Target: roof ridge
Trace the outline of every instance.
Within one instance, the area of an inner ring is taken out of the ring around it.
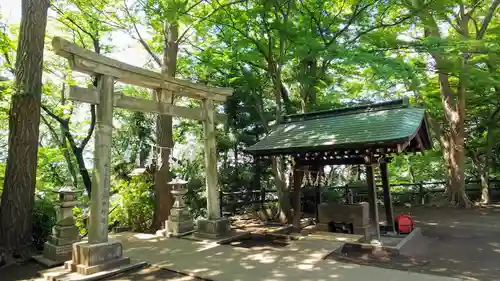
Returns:
[[[308,120],[312,120],[337,116],[345,115],[349,115],[369,112],[378,111],[401,108],[405,108],[409,107],[409,100],[406,96],[405,98],[394,100],[388,101],[357,106],[346,107],[315,112],[299,114],[287,115],[283,117],[283,123],[291,123]]]

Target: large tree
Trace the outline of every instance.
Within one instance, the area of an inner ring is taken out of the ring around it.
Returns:
[[[412,2],[408,7],[416,12],[418,21],[424,32],[422,39],[423,45],[432,59],[433,70],[436,72],[443,111],[443,117],[442,122],[434,122],[434,130],[439,137],[440,142],[448,172],[448,185],[447,194],[452,204],[470,208],[471,203],[465,192],[465,158],[466,123],[467,119],[466,110],[467,99],[470,98],[474,75],[479,65],[477,61],[478,54],[492,53],[484,39],[491,30],[490,25],[500,3],[499,0],[489,2],[483,1],[441,1],[429,2],[421,0]],[[445,26],[449,26],[448,32],[443,32]],[[487,61],[485,65],[489,65],[491,61]]]
[[[13,95],[9,115],[9,143],[7,165],[0,209],[0,247],[8,255],[17,252],[21,252],[32,243],[32,228],[31,213],[33,205],[35,192],[38,144],[40,117],[44,42],[49,0],[22,0],[22,14],[15,67],[16,80],[15,85],[15,94]]]

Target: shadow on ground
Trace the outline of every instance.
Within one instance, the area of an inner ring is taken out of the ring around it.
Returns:
[[[418,226],[422,228],[425,237],[419,244],[414,246],[407,254],[412,257],[391,257],[386,255],[362,254],[353,254],[349,255],[335,254],[330,255],[328,259],[344,262],[406,271],[461,278],[467,280],[483,280],[487,281],[500,280],[500,208],[496,207],[468,210],[442,208],[438,209],[429,207],[417,207],[410,209],[400,209],[395,212],[409,212],[417,222]],[[381,218],[385,216],[382,209]]]
[[[33,280],[39,277],[38,272],[47,268],[38,263],[33,260],[30,261],[23,262],[21,263],[11,264],[7,266],[0,268],[0,281],[24,281]]]
[[[150,266],[142,269],[135,270],[107,278],[106,281],[205,281],[209,279],[202,279],[195,277],[175,272],[157,267]]]
[[[211,243],[193,243],[184,239],[166,239],[154,238],[150,235],[136,234],[132,236],[116,236],[129,245],[124,254],[138,259],[147,261],[159,267],[150,267],[129,272],[105,279],[109,281],[147,281],[151,280],[172,281],[197,281],[206,279],[192,277],[195,275],[214,280],[230,281],[265,280],[299,280],[304,281],[333,280],[370,280],[374,281],[395,280],[452,280],[438,276],[457,277],[463,280],[483,280],[487,281],[500,280],[500,208],[466,210],[426,208],[423,207],[396,211],[410,212],[426,237],[421,244],[413,246],[410,250],[411,258],[376,255],[360,255],[356,256],[330,255],[327,260],[321,260],[322,256],[332,251],[331,241],[297,241],[293,245],[271,249],[254,250]],[[0,281],[34,280],[42,267],[32,261],[21,265],[14,265],[0,269]],[[192,275],[180,274],[169,270],[174,270]],[[432,275],[408,274],[407,273],[426,273]],[[381,209],[381,218],[385,212]]]

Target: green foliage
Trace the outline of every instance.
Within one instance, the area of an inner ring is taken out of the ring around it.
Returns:
[[[151,183],[140,177],[133,177],[130,181],[120,180],[117,184],[113,186],[113,198],[110,205],[112,209],[109,220],[110,224],[117,225],[124,227],[129,227],[131,231],[144,232],[148,232],[150,229],[154,207],[152,199],[153,195]]]
[[[54,207],[55,200],[40,196],[35,201],[32,220],[33,226],[33,246],[39,250],[43,250],[43,246],[52,232],[52,228],[56,222],[56,211]]]

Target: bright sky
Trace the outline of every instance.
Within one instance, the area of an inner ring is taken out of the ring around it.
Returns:
[[[138,66],[144,66],[150,57],[142,48],[139,43],[132,39],[129,35],[122,32],[113,32],[112,39],[113,45],[118,46],[117,50],[109,56],[123,61],[125,57],[127,63]],[[19,24],[21,17],[21,0],[0,0],[0,13],[7,23],[12,24]],[[50,26],[49,22],[47,32],[50,34],[56,34],[59,32]],[[49,12],[49,17],[54,14]]]

